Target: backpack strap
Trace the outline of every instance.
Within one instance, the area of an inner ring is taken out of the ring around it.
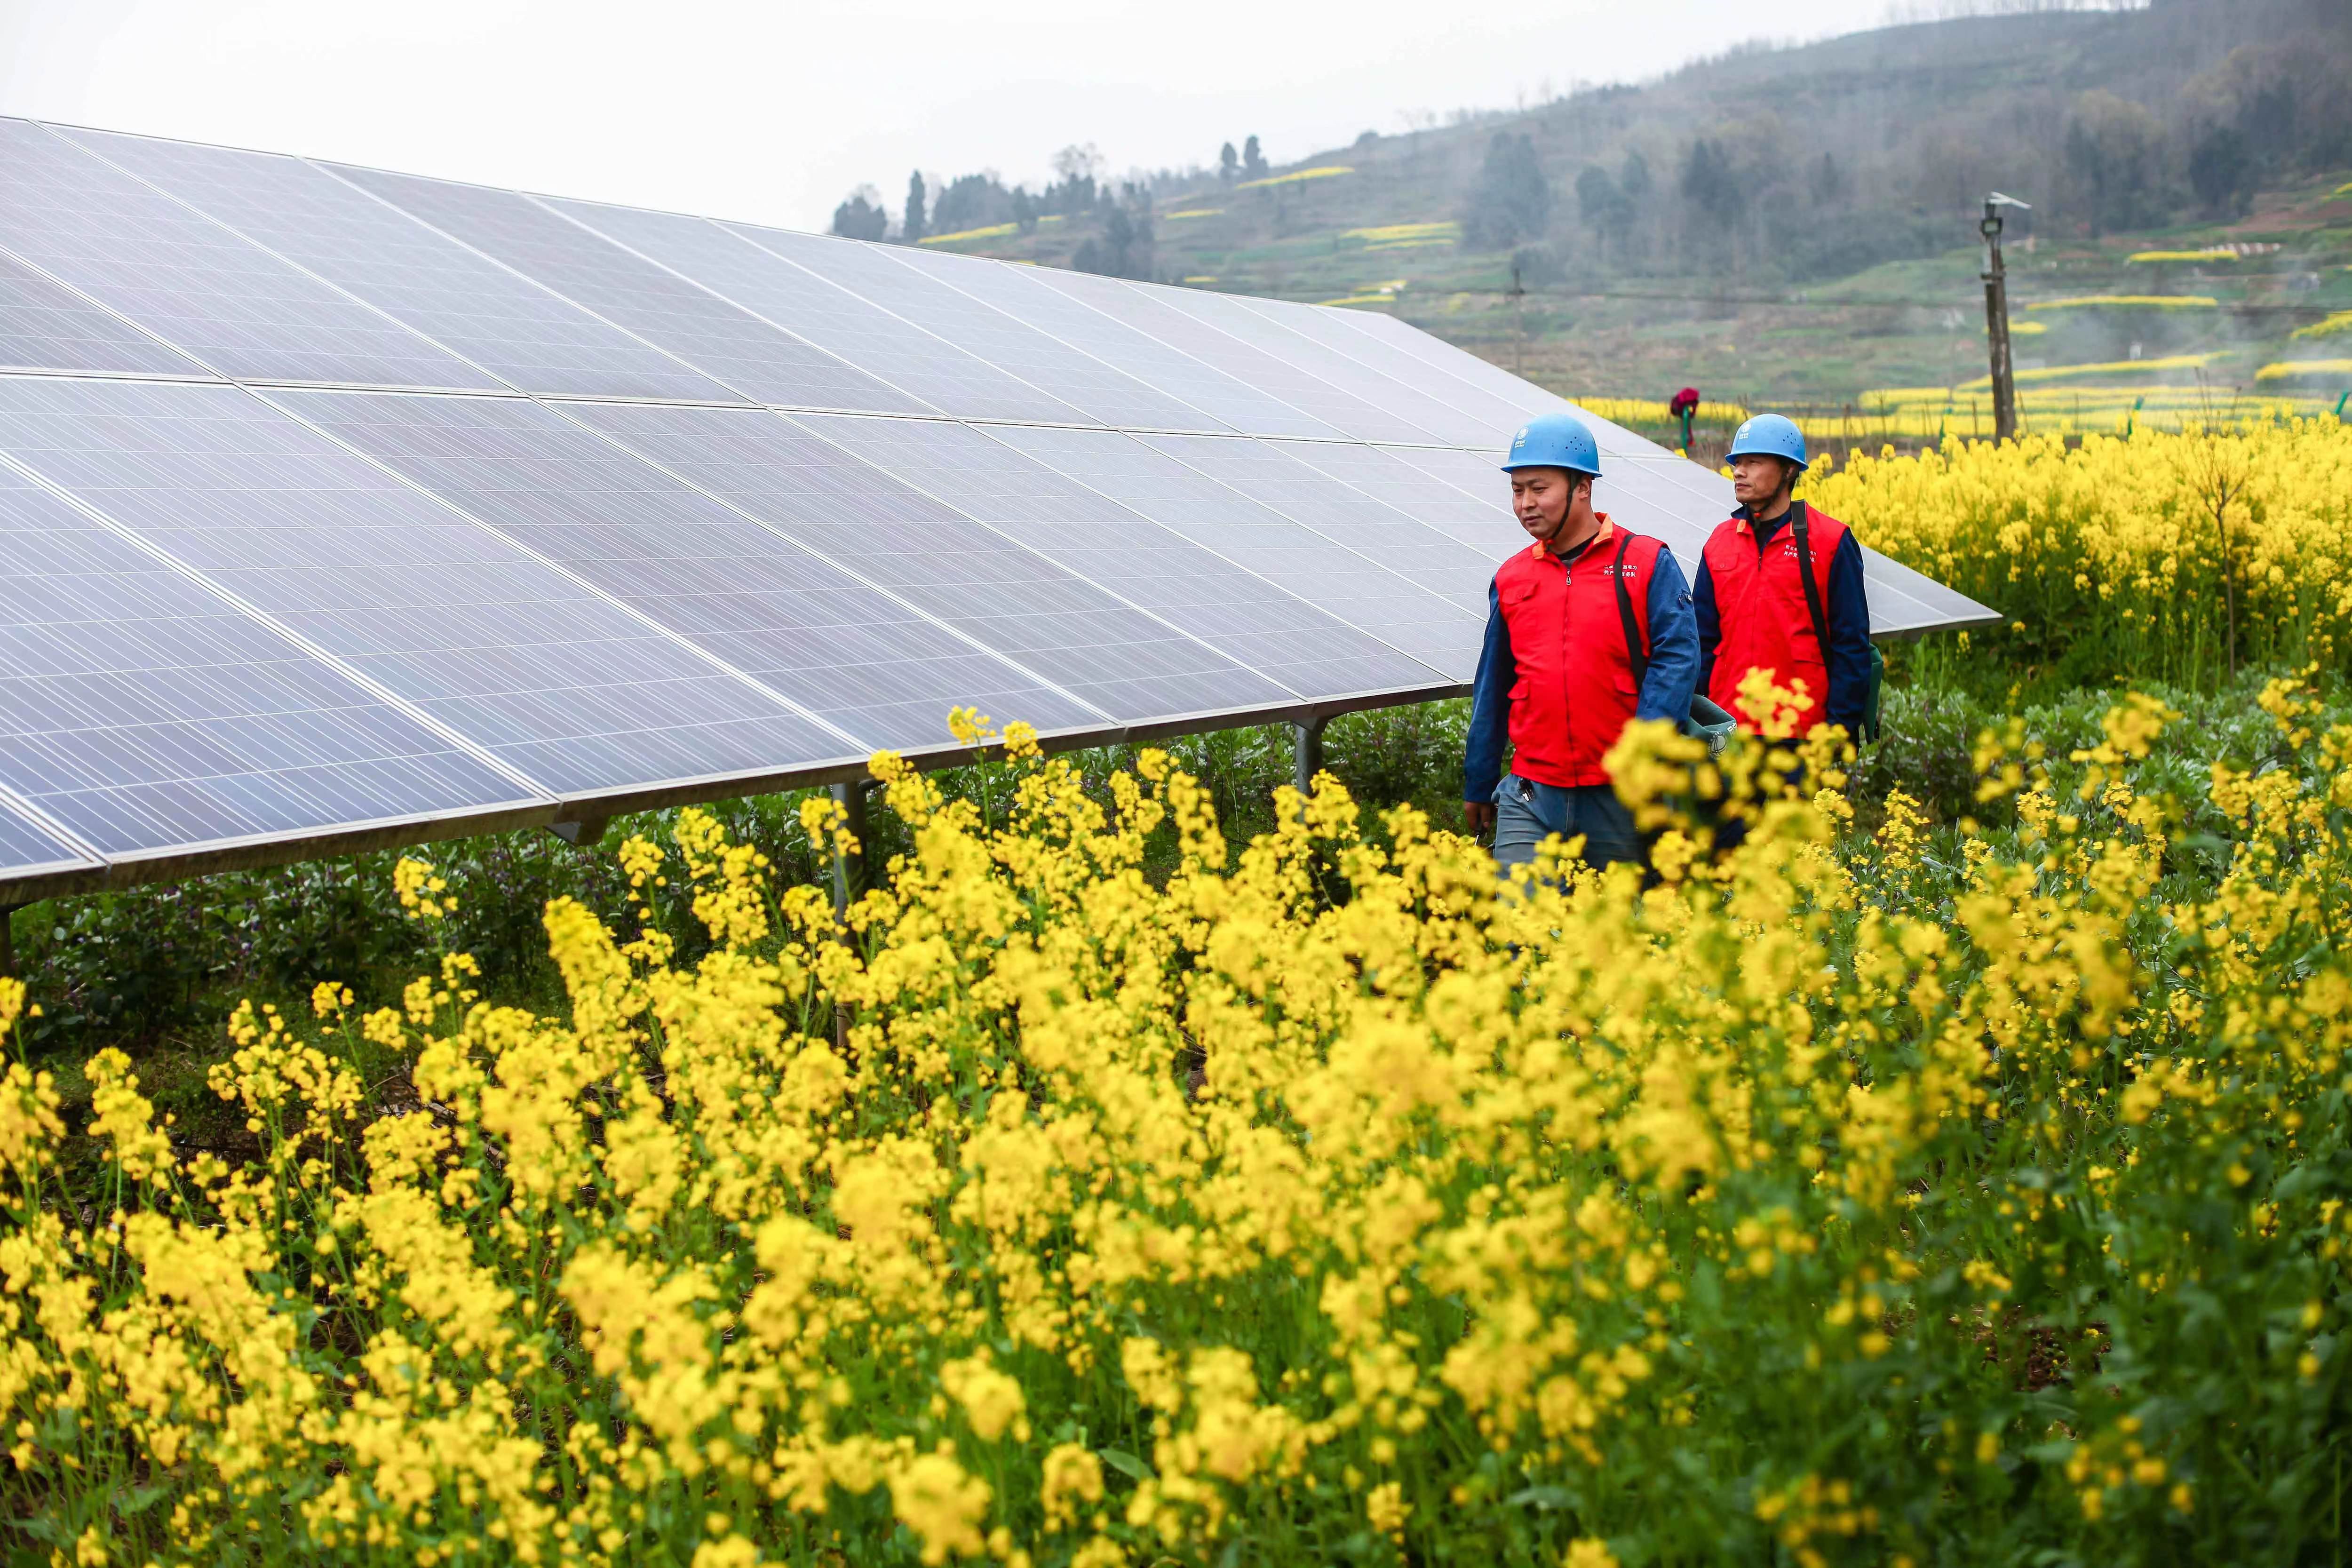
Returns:
[[[1803,593],[1824,668],[1829,665],[1831,644],[1821,591],[1813,572],[1805,502],[1792,502],[1790,522],[1801,578]]]
[[[1646,681],[1648,648],[1638,626],[1630,594],[1625,584],[1624,574],[1626,556],[1634,537],[1629,530],[1621,541],[1612,568],[1614,593],[1629,663],[1632,668],[1637,699]]]

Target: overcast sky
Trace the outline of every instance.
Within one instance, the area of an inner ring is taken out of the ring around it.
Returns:
[[[0,112],[310,154],[500,184],[820,228],[849,188],[871,180],[897,210],[910,167],[953,174],[991,167],[1012,182],[1046,178],[1056,148],[1095,142],[1116,170],[1214,162],[1220,142],[1256,132],[1276,163],[1345,142],[1365,129],[1399,132],[1404,111],[1505,106],[1574,81],[1637,80],[1756,36],[1808,39],[1880,24],[1888,0],[1551,0],[1511,5],[1362,0],[1343,6],[1253,0],[1137,4],[1129,0],[892,0],[864,4],[727,0],[0,0]]]

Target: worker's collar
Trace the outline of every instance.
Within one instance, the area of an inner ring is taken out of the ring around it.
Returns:
[[[1752,517],[1752,508],[1743,505],[1736,508],[1733,515],[1740,533],[1759,532],[1767,537],[1787,522],[1806,503],[1792,499],[1788,507],[1776,516],[1759,522]]]
[[[1592,537],[1566,558],[1571,560],[1612,538],[1614,531],[1608,513],[1595,511],[1595,516],[1599,525]],[[1558,558],[1544,541],[1535,541],[1531,546],[1531,558],[1540,561],[1549,557]]]

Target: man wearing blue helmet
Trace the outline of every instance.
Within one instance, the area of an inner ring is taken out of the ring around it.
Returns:
[[[1703,690],[1750,730],[1761,730],[1766,717],[1745,708],[1738,690],[1752,669],[1768,670],[1778,686],[1792,689],[1801,682],[1806,696],[1792,733],[1801,738],[1821,722],[1840,726],[1857,742],[1873,727],[1874,659],[1860,545],[1844,525],[1792,497],[1793,485],[1808,465],[1804,437],[1794,422],[1775,414],[1748,418],[1737,431],[1729,452],[1738,511],[1717,527],[1704,552],[1694,591]]]
[[[1631,814],[1616,795],[1603,760],[1633,718],[1686,720],[1697,678],[1698,643],[1691,596],[1674,556],[1656,541],[1619,528],[1592,507],[1593,484],[1601,468],[1596,441],[1581,421],[1562,413],[1537,418],[1517,433],[1507,461],[1515,514],[1533,542],[1501,563],[1489,588],[1490,616],[1475,685],[1465,773],[1465,823],[1474,834],[1493,830],[1495,858],[1505,867],[1529,861],[1547,835],[1583,838],[1583,859],[1594,865],[1646,858]],[[1506,735],[1514,751],[1510,773],[1501,770]]]

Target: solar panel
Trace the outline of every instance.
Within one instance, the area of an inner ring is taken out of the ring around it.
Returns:
[[[1385,416],[1388,424],[1349,432],[1366,440],[1423,441],[1456,444],[1497,438],[1492,426],[1326,346],[1316,336],[1286,324],[1292,316],[1322,309],[1300,304],[1278,305],[1275,315],[1232,297],[1200,289],[1165,289],[1172,305],[1354,397]]]
[[[952,744],[944,717],[960,701],[1051,731],[1099,725],[1104,716],[1015,664],[969,641],[799,543],[670,477],[548,407],[519,399],[419,398],[392,395],[312,394],[288,398],[295,410],[515,540],[853,737],[859,756],[879,748],[941,750]]]
[[[0,800],[0,907],[28,901],[26,893],[19,890],[19,881],[92,869],[99,865],[5,802]],[[5,919],[5,909],[0,909],[0,919]]]
[[[1286,330],[1312,338],[1327,351],[1381,377],[1383,384],[1408,389],[1416,399],[1412,408],[1418,422],[1428,423],[1456,444],[1478,447],[1504,442],[1528,417],[1521,400],[1498,396],[1474,382],[1446,374],[1433,379],[1432,366],[1383,337],[1364,332],[1350,319],[1369,313],[1356,310],[1228,296],[1230,302],[1263,316]],[[1442,412],[1420,416],[1433,407]]]
[[[1298,698],[1328,700],[1433,682],[1436,673],[1276,584],[971,426],[954,423],[803,416],[799,422],[895,474],[918,478],[954,496],[958,509],[1260,673]]]
[[[1113,365],[1077,349],[901,261],[908,247],[887,247],[769,229],[755,235],[760,246],[914,323],[1055,397],[1076,411],[1077,419],[1126,427],[1196,430],[1219,427],[1209,416]]]
[[[871,378],[670,272],[609,243],[539,203],[512,192],[332,164],[323,166],[692,366],[729,388],[738,401],[798,403],[815,396],[878,395]]]
[[[1484,617],[1494,563],[1376,497],[1340,481],[1269,442],[1198,436],[1143,436],[1146,444],[1310,530],[1335,544],[1451,600],[1472,616]]]
[[[1300,437],[1338,436],[1361,439],[1430,440],[1431,437],[1321,379],[1203,321],[1172,303],[1186,291],[1049,268],[1037,268],[1037,280],[1258,390],[1295,411],[1296,423],[1268,424],[1251,434]]]
[[[987,433],[1291,592],[1448,677],[1466,680],[1475,666],[1481,623],[1443,595],[1298,524],[1137,439],[1121,434],[1033,426],[990,426]]]
[[[1494,455],[1527,416],[1573,405],[1385,314],[1254,300],[250,153],[0,118],[0,903],[129,875],[178,874],[346,846],[613,812],[856,777],[877,747],[942,762],[963,754],[943,721],[961,703],[1077,745],[1460,693],[1475,666],[1493,567],[1523,544]],[[1589,414],[1608,461],[1599,504],[1695,562],[1730,502],[1722,479]],[[1999,618],[1942,585],[1866,552],[1874,631],[1892,636]]]
[[[105,855],[125,857],[375,823],[460,817],[543,804],[534,793],[201,584],[7,468],[0,465],[0,549],[10,567],[0,582],[0,784]]]
[[[1282,689],[1150,616],[779,415],[602,405],[572,412],[682,478],[988,647],[992,647],[1122,722],[1280,702]],[[953,685],[972,676],[943,669],[928,698],[933,725],[947,702],[961,700]],[[1014,690],[988,710],[998,719],[1030,719],[1027,694]]]
[[[1463,349],[1448,343],[1378,310],[1347,310],[1329,312],[1335,319],[1386,343],[1458,384],[1471,385],[1523,412],[1497,434],[1470,438],[1463,444],[1502,450],[1516,425],[1542,413],[1573,412],[1592,429],[1603,456],[1658,457],[1667,450],[1625,427],[1529,383]],[[1434,393],[1440,384],[1418,383]]]
[[[1281,445],[1289,455],[1378,498],[1470,549],[1490,566],[1526,543],[1526,537],[1511,511],[1504,477],[1487,465],[1483,495],[1454,484],[1409,461],[1395,449],[1349,443],[1293,442]]]
[[[1339,438],[1339,433],[1247,384],[1037,279],[1031,267],[940,251],[900,247],[887,252],[895,259],[1010,314],[1098,359],[1120,366],[1206,417],[1196,428]]]
[[[1518,410],[1523,419],[1542,413],[1561,411],[1571,406],[1565,399],[1476,355],[1412,326],[1385,311],[1351,309],[1331,312],[1337,322],[1392,348],[1453,381],[1473,385]]]
[[[887,412],[935,412],[950,407],[979,416],[1083,421],[1077,410],[944,340],[761,247],[757,230],[721,226],[704,219],[578,202],[553,203],[569,216],[872,374],[873,389],[769,399],[786,406]]]
[[[296,269],[176,201],[29,121],[0,118],[0,240],[19,258],[40,268],[225,375],[267,381],[306,381],[458,388],[495,386],[491,378],[359,302]]]
[[[0,367],[192,376],[207,375],[201,367],[133,326],[9,258],[0,253]]]
[[[62,134],[339,288],[349,291],[514,386],[539,393],[725,400],[731,395],[692,369],[519,276],[435,232],[394,207],[309,163],[292,158],[121,134],[68,130]]]
[[[562,573],[246,393],[226,386],[0,378],[0,448],[325,652],[560,796],[577,796],[775,770],[781,763],[854,757],[863,752]]]

